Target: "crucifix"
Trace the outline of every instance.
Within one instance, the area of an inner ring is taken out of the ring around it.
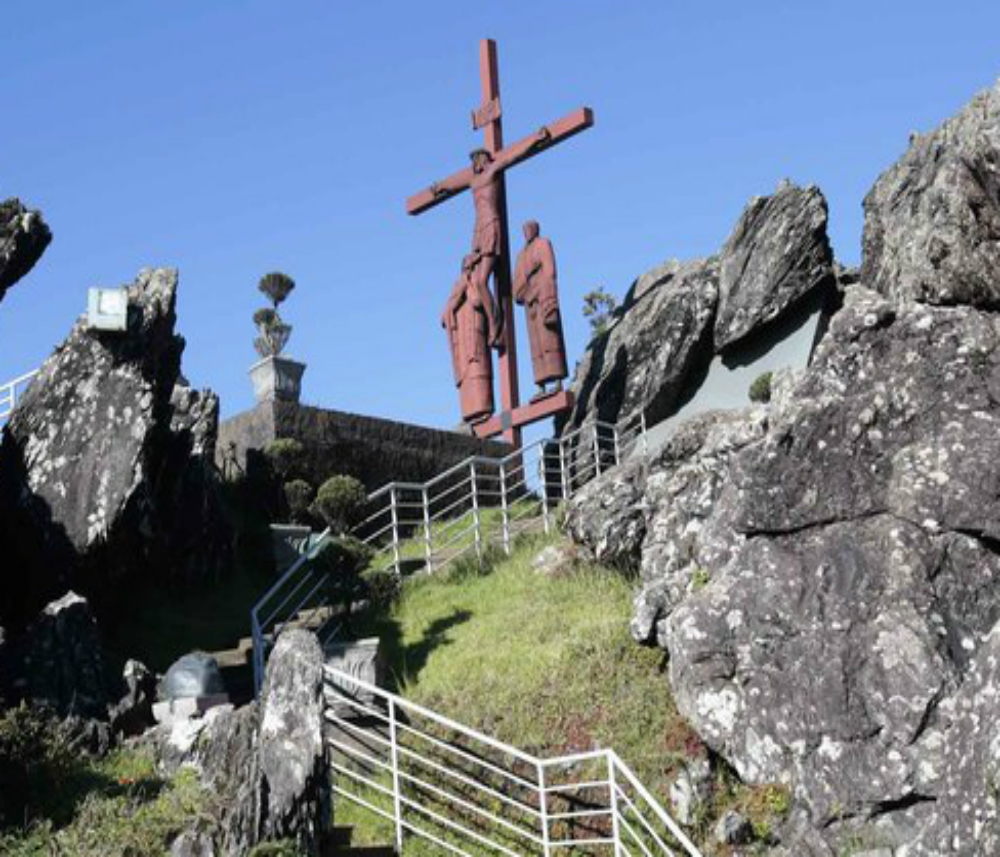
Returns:
[[[478,437],[503,436],[504,440],[520,448],[522,427],[570,408],[573,401],[571,392],[561,390],[520,406],[504,171],[509,168],[593,125],[593,112],[583,107],[510,146],[504,148],[496,42],[488,39],[480,41],[480,69],[482,105],[472,113],[473,130],[484,130],[484,146],[471,154],[473,164],[407,199],[407,212],[415,216],[470,188],[472,192],[476,215],[472,252],[463,259],[462,273],[443,321],[446,327],[458,317],[455,306],[464,294],[477,306],[483,308],[484,335],[499,352],[501,414],[492,415],[492,375],[478,379],[490,386],[488,403],[473,406],[472,429]],[[487,282],[494,279],[497,314],[493,313]]]

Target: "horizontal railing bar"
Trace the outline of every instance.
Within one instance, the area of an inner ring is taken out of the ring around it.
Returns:
[[[465,851],[443,840],[405,820],[401,820],[400,823],[402,827],[417,835],[422,837],[463,857],[473,857]]]
[[[332,684],[330,679],[327,676],[324,685],[324,691],[331,691],[341,695],[332,700],[324,692],[324,696],[327,702],[338,702],[346,704],[366,715],[375,717],[386,723],[392,722],[388,716],[374,708],[370,708],[365,706],[361,703],[348,697],[344,691]]]
[[[410,799],[400,794],[398,800],[403,804],[434,819],[438,823],[473,839],[481,844],[494,849],[510,857],[522,857],[516,852],[477,833],[455,822],[450,820]]]
[[[333,785],[332,791],[360,805],[393,822],[395,821],[394,816],[384,810],[375,806],[369,802],[337,785]]]
[[[390,797],[394,796],[392,789],[386,787],[332,760],[329,765],[332,769],[348,776],[359,782],[384,794]]]
[[[499,752],[512,756],[532,766],[537,766],[541,760],[518,749],[490,737],[470,727],[464,726],[451,719],[382,689],[375,685],[327,665],[323,669],[344,684],[353,685],[373,695],[395,703],[400,708],[414,712],[430,720],[459,733],[467,735]],[[536,784],[530,784],[533,789]]]
[[[352,731],[361,733],[367,739],[372,740],[385,747],[391,748],[391,741],[375,733],[350,723],[328,711],[326,716],[327,720]],[[386,768],[391,767],[386,763],[372,759],[366,760]],[[337,746],[336,739],[328,738],[328,742]],[[352,752],[348,748],[345,752]]]
[[[522,836],[538,844],[543,844],[543,840],[532,832],[519,827],[515,824],[495,815],[480,807],[427,782],[404,771],[400,770],[397,775],[417,785],[430,791],[504,827],[517,835]]]
[[[548,816],[549,821],[563,820],[577,818],[612,815],[614,811],[610,808],[604,809],[586,810],[554,814],[550,813]]]
[[[472,532],[476,529],[477,525],[474,520],[466,529],[461,531],[450,539],[442,544],[435,545],[434,550],[438,552],[442,551],[453,545]]]
[[[645,828],[647,833],[654,839],[661,848],[670,852],[669,846],[667,846],[627,795],[616,785],[616,793],[619,798],[623,799],[628,808],[632,811]],[[626,813],[619,811],[619,821],[626,821]]]
[[[318,572],[311,568],[307,572],[296,584],[273,611],[268,615],[267,619],[263,620],[260,624],[262,628],[270,625],[279,615],[282,611],[303,586],[309,582]]]
[[[642,850],[646,857],[653,857],[652,853],[631,826],[623,814],[618,813],[618,822],[620,826],[624,826],[625,830],[629,833]],[[673,855],[673,850],[660,841],[658,837],[655,837],[659,845],[667,855]]]
[[[590,750],[572,754],[566,755],[551,759],[541,761],[542,765],[547,768],[556,767],[564,767],[589,761],[607,760],[608,750]]]
[[[447,506],[434,512],[431,516],[431,522],[439,520],[449,512],[458,507],[469,500],[472,494],[463,494],[458,499],[453,501]]]
[[[578,839],[554,841],[550,842],[550,848],[564,848],[584,846],[605,845],[614,845],[616,841],[612,838],[603,837],[605,838]]]
[[[577,783],[568,783],[546,786],[544,790],[547,793],[552,793],[564,791],[580,791],[589,788],[608,788],[610,784],[608,780],[589,781]]]
[[[397,728],[408,732],[472,763],[486,768],[526,788],[533,789],[537,788],[536,784],[481,758],[480,757],[414,728],[408,724],[397,723]],[[399,747],[400,752],[407,748]],[[412,756],[416,751],[411,751]]]
[[[478,789],[509,804],[517,809],[531,813],[540,818],[542,813],[532,806],[507,795],[466,775],[441,764],[405,747],[399,746],[399,752],[437,771]]]

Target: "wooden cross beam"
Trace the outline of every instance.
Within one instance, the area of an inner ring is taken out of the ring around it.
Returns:
[[[540,141],[537,134],[505,148],[503,144],[502,113],[496,43],[490,39],[480,41],[480,71],[482,104],[472,115],[473,129],[484,131],[484,148],[500,167],[498,178],[498,208],[500,228],[500,248],[494,273],[496,301],[503,319],[503,336],[499,358],[501,414],[473,427],[476,434],[482,437],[499,433],[509,443],[519,448],[521,444],[521,426],[566,409],[567,395],[561,393],[520,408],[513,299],[511,291],[511,269],[504,171],[592,126],[594,120],[592,110],[584,107],[544,127],[548,135]],[[406,205],[409,215],[421,214],[471,187],[475,173],[470,165],[409,198]]]

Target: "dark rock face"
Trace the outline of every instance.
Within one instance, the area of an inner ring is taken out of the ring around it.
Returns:
[[[7,290],[32,269],[52,239],[51,232],[39,212],[27,210],[18,199],[8,199],[0,204],[0,300],[2,300]]]
[[[962,111],[929,134],[916,136],[904,156],[879,178],[865,200],[862,281],[886,296],[943,305],[963,304],[992,308],[1000,307],[1000,83],[974,98]]]
[[[608,331],[593,340],[577,367],[572,386],[577,401],[571,414],[559,423],[563,434],[593,421],[620,422],[644,412],[651,425],[671,415],[700,384],[713,357],[737,344],[746,344],[809,300],[819,305],[835,292],[837,279],[827,233],[827,205],[816,187],[800,188],[785,181],[772,196],[755,198],[749,203],[719,255],[684,263],[672,260],[640,277],[629,291],[621,308],[615,312]]]
[[[18,660],[16,686],[19,694],[33,703],[46,705],[61,718],[72,716],[87,719],[106,719],[113,696],[113,689],[106,672],[97,624],[87,601],[70,591],[64,597],[47,605],[19,643],[23,653]]]
[[[156,676],[141,662],[129,659],[124,665],[122,679],[126,691],[110,711],[111,729],[114,734],[129,737],[140,734],[153,725],[153,704],[156,699]]]
[[[186,748],[187,758],[201,770],[204,783],[219,799],[221,816],[213,835],[220,855],[244,855],[264,840],[291,839],[307,854],[316,854],[329,823],[331,810],[329,773],[323,743],[323,654],[314,634],[295,628],[281,635],[270,658],[260,700],[237,710],[213,710],[204,722],[173,727],[178,735],[162,736],[160,751],[174,768],[182,759],[176,756],[178,743]]]
[[[833,278],[833,257],[827,234],[827,205],[822,193],[814,185],[803,189],[784,182],[772,196],[754,198],[746,207],[720,254],[719,301],[714,333],[716,352],[720,351],[777,318],[788,308]]]
[[[184,341],[174,333],[177,274],[171,269],[144,270],[128,290],[130,311],[128,331],[122,334],[89,331],[83,318],[45,364],[5,427],[0,455],[0,528],[12,550],[12,562],[4,567],[0,581],[0,612],[22,621],[47,600],[72,585],[95,597],[115,592],[114,582],[137,572],[177,579],[193,573],[184,564],[200,547],[202,556],[217,557],[214,542],[226,543],[225,531],[219,534],[221,516],[205,508],[211,502],[206,470],[211,464],[218,403],[213,395],[182,390],[174,395]],[[214,540],[206,538],[206,528],[215,532]]]
[[[645,410],[652,422],[671,414],[688,378],[700,363],[706,365],[712,354],[712,329],[718,296],[718,262],[714,258],[684,263],[672,260],[641,277],[629,292],[621,309],[616,312],[608,331],[593,342],[577,368],[573,383],[576,403],[566,424],[568,430],[596,420],[615,422]]]

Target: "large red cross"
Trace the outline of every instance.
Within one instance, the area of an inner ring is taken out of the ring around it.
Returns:
[[[502,434],[505,441],[519,448],[521,444],[521,427],[565,410],[572,405],[572,395],[566,391],[520,407],[505,184],[505,178],[502,172],[498,178],[501,245],[495,271],[496,299],[504,320],[503,342],[500,351],[499,362],[501,413],[474,426],[475,433],[482,438]],[[491,39],[480,41],[480,69],[482,104],[472,115],[473,129],[484,129],[484,147],[495,158],[523,146],[523,141],[505,150],[503,145],[502,116],[496,43]],[[420,214],[470,187],[473,173],[471,165],[407,199],[407,212],[412,215]],[[589,108],[583,107],[547,126],[549,136],[547,140],[511,160],[506,169],[592,126],[593,114]]]

